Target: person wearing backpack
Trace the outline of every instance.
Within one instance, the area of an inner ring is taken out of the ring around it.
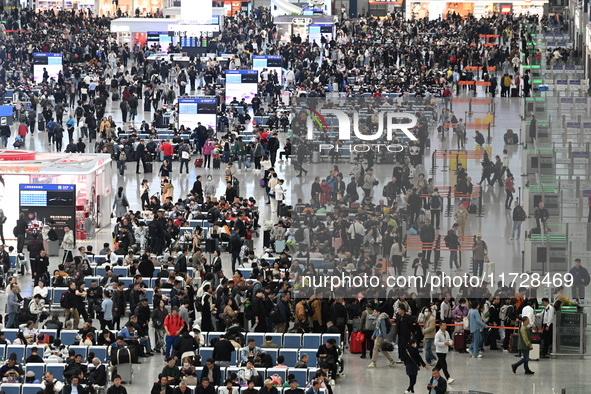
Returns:
[[[520,205],[519,200],[515,200],[512,216],[513,222],[512,230],[512,234],[510,240],[515,240],[513,239],[519,240],[521,231],[521,227],[522,223],[526,220],[527,216],[522,206]]]
[[[436,229],[440,229],[440,220],[442,204],[442,199],[438,192],[438,188],[434,188],[434,190],[430,198],[429,203],[431,214],[431,221],[435,226]]]
[[[389,362],[389,366],[391,367],[395,366],[395,362],[392,358],[389,352],[382,349],[382,345],[384,342],[388,333],[388,325],[392,326],[391,325],[390,320],[390,316],[386,313],[381,311],[379,307],[375,307],[373,313],[376,318],[375,323],[375,328],[371,337],[374,342],[374,345],[372,353],[372,360],[368,367],[369,368],[377,368],[377,360],[379,352],[382,352]]]

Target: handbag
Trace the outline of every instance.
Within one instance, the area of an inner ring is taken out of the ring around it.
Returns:
[[[468,316],[464,316],[462,321],[464,330],[469,330],[469,320]]]
[[[394,345],[390,342],[383,342],[381,346],[381,350],[383,351],[390,352],[394,351]]]

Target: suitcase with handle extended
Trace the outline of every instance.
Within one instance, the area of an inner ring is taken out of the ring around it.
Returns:
[[[464,333],[454,333],[454,339],[453,337],[454,346],[454,350],[458,351],[459,352],[465,352],[466,350],[466,342]]]
[[[153,163],[149,162],[148,162],[146,163],[145,164],[145,173],[152,173],[153,171]]]

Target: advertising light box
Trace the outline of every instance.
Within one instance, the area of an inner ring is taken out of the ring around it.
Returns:
[[[200,123],[207,128],[210,127],[216,131],[217,115],[217,106],[216,99],[178,99],[179,111],[179,126],[183,125],[187,128],[193,129],[197,127],[199,122]]]
[[[225,75],[226,93],[225,91],[226,104],[232,101],[234,97],[240,102],[243,97],[249,104],[256,93],[257,95],[258,87],[258,70],[227,70]]]
[[[46,70],[48,74],[48,82],[52,77],[57,81],[59,72],[63,71],[63,62],[62,64],[63,56],[61,53],[33,53],[33,60],[34,63],[33,68],[34,80],[37,84],[43,82],[43,76]]]

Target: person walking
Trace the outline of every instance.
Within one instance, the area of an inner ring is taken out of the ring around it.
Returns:
[[[420,239],[422,243],[422,249],[425,256],[427,262],[430,263],[431,253],[434,248],[435,234],[435,230],[431,223],[430,219],[426,219],[425,224],[421,227],[419,231]]]
[[[372,338],[375,326],[376,317],[374,314],[373,304],[369,302],[366,305],[365,310],[361,313],[360,322],[360,326],[362,331],[364,335],[364,340],[362,343],[362,353],[361,358],[365,360],[366,356],[368,349],[370,358],[373,358],[373,353],[374,341]]]
[[[405,392],[405,394],[414,393],[414,385],[416,384],[418,372],[421,366],[428,370],[430,369],[425,363],[422,358],[417,347],[417,342],[415,338],[411,338],[408,345],[405,350],[406,354],[406,360],[405,364],[406,369],[406,373],[409,378],[409,384],[408,388]]]
[[[454,223],[452,227],[444,238],[445,245],[450,251],[450,261],[449,259],[450,272],[454,268],[454,264],[456,270],[459,270],[460,266],[458,262],[458,256],[460,245],[459,238],[457,234],[459,227],[458,223]]]
[[[430,364],[437,359],[436,358],[432,350],[433,345],[437,328],[436,327],[436,319],[429,307],[424,307],[422,313],[424,317],[424,326],[422,330],[423,336],[425,341],[424,345],[425,351],[425,359],[427,364]]]
[[[519,240],[520,238],[521,227],[522,223],[526,220],[527,216],[523,208],[520,204],[518,200],[515,201],[512,215],[513,224],[512,228],[512,232],[510,240],[515,240],[513,239]]]
[[[510,175],[506,177],[504,184],[504,188],[506,193],[505,208],[506,209],[510,210],[511,208],[511,204],[513,200],[513,193],[515,192],[514,185],[514,179],[513,175]]]
[[[449,372],[446,358],[450,348],[453,344],[449,333],[447,330],[447,326],[446,322],[440,322],[440,326],[439,329],[435,335],[434,341],[436,348],[437,363],[435,368],[443,371],[448,383],[449,384],[453,383],[454,379],[451,376]]]
[[[184,141],[182,145],[181,145],[179,149],[180,161],[180,172],[178,173],[182,174],[183,172],[183,166],[185,167],[187,175],[188,174],[189,174],[188,164],[191,156],[191,152],[190,147],[188,143],[188,141]]]
[[[463,236],[465,232],[465,228],[468,222],[469,214],[467,210],[465,208],[463,203],[460,203],[457,209],[454,213],[454,219],[457,224],[458,224],[457,235],[461,237],[462,236]]]
[[[372,360],[368,367],[369,368],[376,368],[377,364],[378,354],[382,352],[389,362],[389,366],[391,367],[395,366],[395,362],[392,358],[389,352],[382,349],[382,345],[384,342],[388,333],[387,328],[388,325],[386,320],[390,318],[388,314],[380,311],[379,307],[375,307],[373,313],[375,317],[375,328],[371,338],[374,342],[372,354]]]
[[[142,138],[136,148],[135,154],[136,162],[136,174],[140,173],[139,168],[140,170],[140,162],[142,163],[143,171],[145,174],[146,172],[146,157],[147,153],[146,152],[145,142]]]
[[[65,263],[69,261],[74,261],[73,254],[74,249],[75,251],[75,242],[74,233],[72,229],[67,225],[64,228],[64,237],[61,244],[61,247],[64,251],[63,259],[62,263]]]
[[[26,231],[28,226],[25,217],[24,213],[21,212],[19,215],[19,219],[17,219],[15,227],[13,231],[17,239],[17,253],[22,253],[25,245],[25,239]]]
[[[443,201],[439,193],[438,188],[434,188],[433,192],[429,200],[429,206],[431,213],[431,222],[435,227],[436,229],[440,229],[440,221],[442,205]]]
[[[518,345],[518,350],[521,351],[521,359],[516,363],[511,365],[512,370],[515,375],[519,366],[523,365],[525,370],[525,375],[531,375],[535,373],[529,369],[529,354],[531,349],[533,349],[533,344],[531,338],[531,332],[528,327],[529,323],[529,317],[523,317],[523,323],[519,330]]]
[[[124,192],[123,191],[123,187],[120,186],[115,196],[113,204],[113,208],[116,218],[119,219],[125,215],[129,206],[129,203]]]
[[[483,330],[488,327],[486,323],[482,320],[478,301],[473,301],[470,309],[468,313],[469,324],[469,328],[472,336],[472,342],[470,348],[470,352],[473,358],[482,358],[482,356],[479,352],[482,346],[483,342]]]
[[[402,275],[403,261],[403,255],[407,252],[404,246],[399,240],[396,236],[392,245],[390,249],[390,260],[394,269],[395,275]]]
[[[478,233],[475,238],[472,246],[473,258],[473,276],[481,276],[483,272],[483,265],[486,257],[488,253],[486,242],[482,240],[482,237],[480,233]]]

